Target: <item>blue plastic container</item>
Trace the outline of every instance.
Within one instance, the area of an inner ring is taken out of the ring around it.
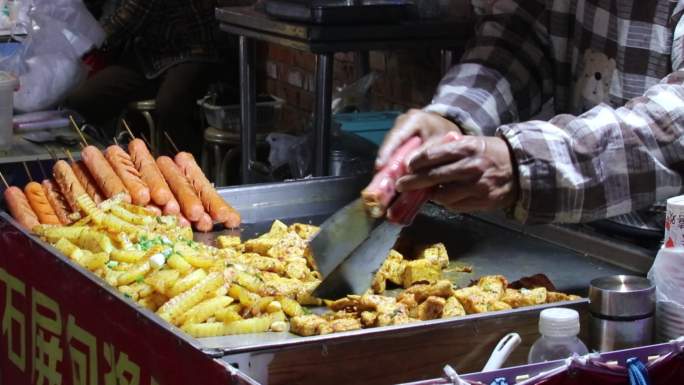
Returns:
[[[342,113],[335,114],[333,117],[334,121],[341,125],[341,131],[352,133],[367,139],[378,145],[381,144],[386,134],[393,126],[396,119],[402,112],[397,111],[382,111],[378,112]]]

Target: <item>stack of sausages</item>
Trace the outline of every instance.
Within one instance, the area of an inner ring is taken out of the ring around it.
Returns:
[[[7,207],[14,218],[28,230],[39,224],[71,224],[74,213],[79,211],[76,198],[85,193],[97,203],[121,193],[126,202],[149,208],[160,214],[178,216],[181,225],[193,225],[196,230],[204,232],[212,231],[215,223],[220,223],[229,228],[239,227],[241,219],[236,210],[223,200],[206,177],[190,153],[182,152],[177,154],[174,159],[163,155],[155,160],[142,140],[134,139],[129,143],[127,152],[117,145],[112,145],[103,152],[93,146],[87,146],[82,151],[82,161],[68,163],[62,159],[56,162],[53,169],[53,178],[45,180],[41,184],[30,182],[23,191],[13,186],[6,189],[4,194]]]

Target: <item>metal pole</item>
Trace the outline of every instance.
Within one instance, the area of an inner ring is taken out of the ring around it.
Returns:
[[[256,112],[255,77],[255,56],[254,41],[245,36],[240,36],[239,40],[240,80],[240,85],[241,131],[241,179],[243,184],[251,183],[253,180],[251,173],[251,165],[256,159],[256,126],[255,122]]]
[[[330,148],[331,118],[332,85],[333,75],[333,61],[334,55],[330,53],[316,54],[316,87],[315,98],[314,121],[314,163],[314,176],[324,176],[328,174],[328,168]]]

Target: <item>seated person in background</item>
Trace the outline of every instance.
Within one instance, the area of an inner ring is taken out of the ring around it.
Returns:
[[[102,21],[106,36],[103,52],[107,53],[109,65],[86,80],[65,99],[64,106],[81,113],[88,122],[98,125],[109,123],[120,114],[128,103],[139,100],[156,99],[156,120],[158,128],[166,131],[182,149],[199,155],[203,135],[192,127],[196,109],[196,100],[202,97],[211,81],[216,79],[222,59],[222,48],[219,44],[220,35],[214,15],[216,0],[123,0],[109,17]]]
[[[398,181],[397,189],[403,191],[435,187],[434,201],[459,212],[507,209],[521,222],[584,222],[626,214],[683,192],[684,174],[684,2],[663,0],[591,0],[572,2],[561,0],[473,0],[474,5],[483,5],[481,22],[461,61],[444,77],[432,104],[422,111],[413,111],[398,118],[379,152],[377,167],[383,166],[397,147],[414,134],[429,142],[408,163],[411,173]],[[550,101],[557,116],[549,120],[530,120]],[[444,134],[450,130],[469,134],[454,143],[438,144]]]

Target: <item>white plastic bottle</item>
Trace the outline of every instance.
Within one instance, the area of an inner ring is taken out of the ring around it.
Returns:
[[[539,331],[542,336],[535,342],[531,348],[528,358],[528,363],[534,363],[568,358],[574,354],[583,355],[588,353],[587,347],[578,337],[580,330],[579,314],[575,310],[564,308],[550,308],[540,312]]]

